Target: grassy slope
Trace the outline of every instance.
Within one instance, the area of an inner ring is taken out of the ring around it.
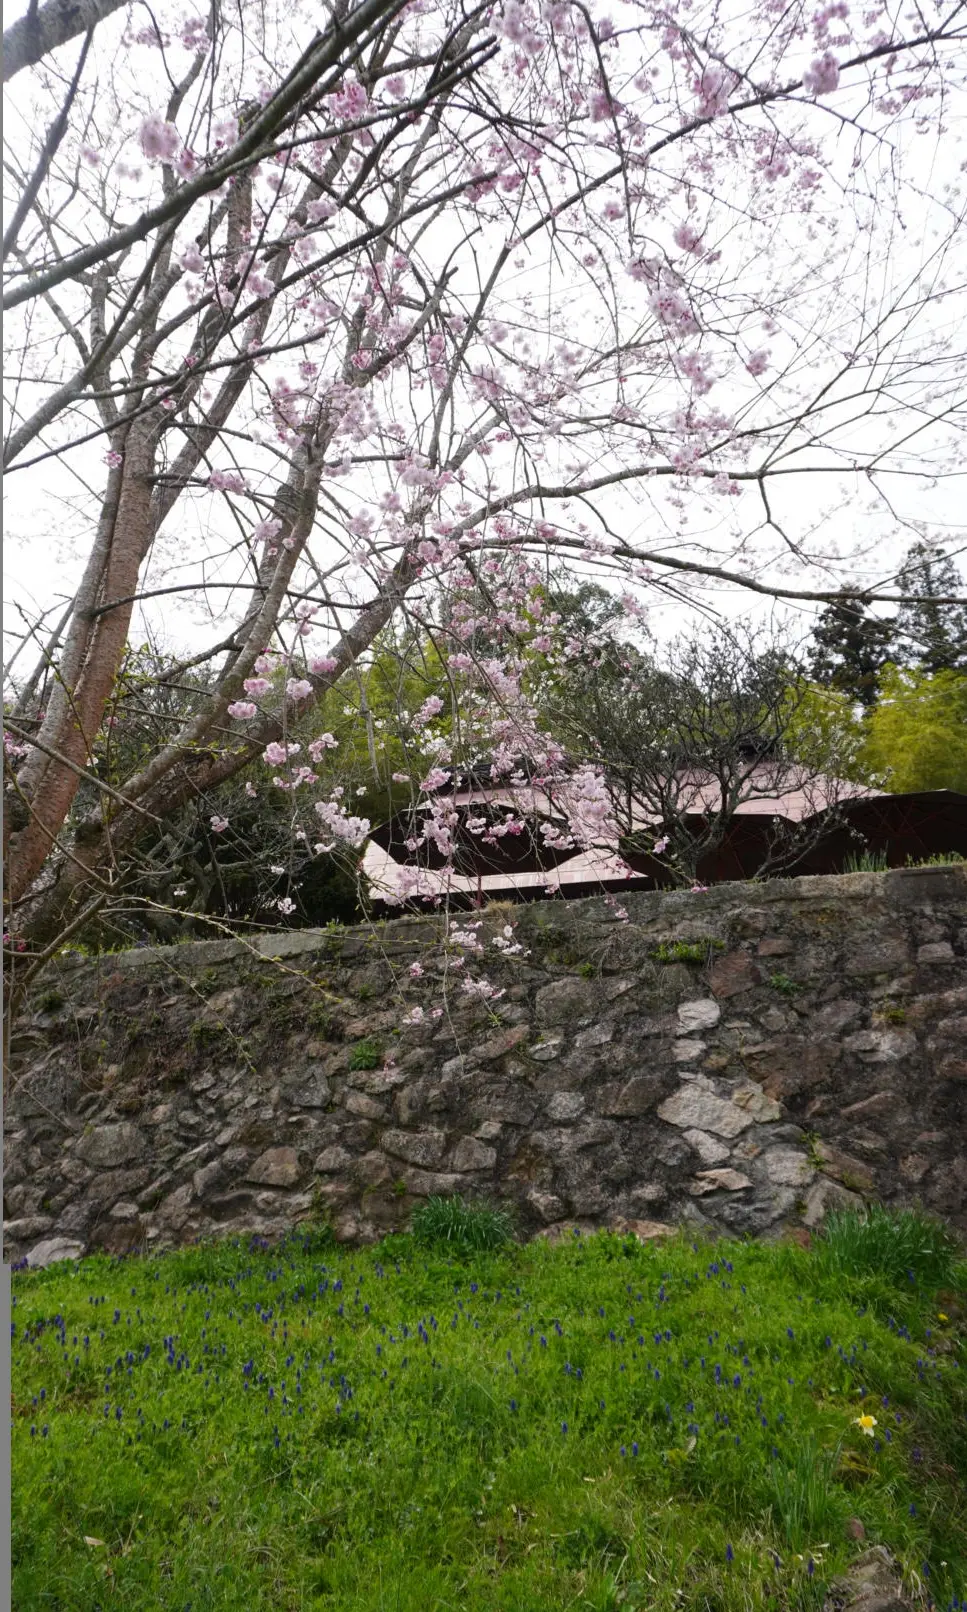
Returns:
[[[963,1522],[967,1411],[962,1292],[940,1296],[877,1276],[832,1274],[800,1247],[679,1241],[646,1248],[603,1235],[554,1248],[538,1243],[460,1262],[396,1238],[361,1254],[293,1243],[280,1250],[196,1249],[148,1260],[100,1258],[14,1278],[14,1606],[35,1609],[337,1609],[341,1612],[406,1612],[638,1608],[728,1612],[822,1606],[822,1588],[861,1548],[846,1530],[853,1516],[903,1561],[909,1585],[942,1608],[967,1591],[967,1543]],[[866,1437],[852,1419],[866,1410],[877,1417],[876,1438]]]

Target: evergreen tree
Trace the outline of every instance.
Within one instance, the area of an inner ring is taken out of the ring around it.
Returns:
[[[943,604],[940,600],[965,591],[964,582],[953,562],[946,556],[934,553],[926,544],[917,543],[909,552],[899,578],[903,591],[920,595],[918,602],[902,605],[897,618],[899,657],[905,664],[914,665],[930,673],[967,670],[967,600],[957,604]]]
[[[809,656],[810,674],[819,684],[845,694],[869,708],[875,701],[880,671],[890,656],[896,623],[868,615],[866,602],[862,597],[843,594],[842,599],[826,605],[813,632],[814,647]]]

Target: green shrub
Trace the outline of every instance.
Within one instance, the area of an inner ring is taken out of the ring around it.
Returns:
[[[432,1196],[415,1210],[411,1219],[411,1230],[415,1239],[423,1245],[470,1253],[498,1249],[512,1240],[513,1222],[507,1210],[486,1203],[467,1203],[457,1194],[452,1197]]]
[[[891,1211],[872,1203],[865,1212],[852,1211],[834,1212],[828,1216],[817,1252],[820,1262],[828,1268],[851,1276],[880,1275],[895,1284],[905,1287],[913,1283],[932,1289],[952,1284],[958,1262],[957,1239],[945,1225],[915,1210]]]
[[[783,972],[775,972],[768,977],[769,986],[781,994],[794,995],[801,990],[801,985]]]
[[[354,1071],[373,1070],[379,1066],[382,1054],[378,1045],[372,1038],[366,1038],[354,1044],[349,1051],[349,1070]]]

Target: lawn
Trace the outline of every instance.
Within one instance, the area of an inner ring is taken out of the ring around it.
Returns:
[[[367,1251],[336,1249],[319,1233],[273,1249],[226,1243],[148,1258],[97,1258],[13,1276],[13,1605],[20,1611],[268,1609],[279,1612],[550,1612],[566,1608],[730,1612],[822,1608],[826,1586],[870,1543],[884,1543],[903,1565],[907,1590],[925,1607],[967,1606],[967,1404],[965,1267],[944,1247],[921,1253],[882,1222],[879,1240],[854,1223],[819,1248],[678,1238],[648,1247],[607,1235],[476,1250],[396,1236]]]

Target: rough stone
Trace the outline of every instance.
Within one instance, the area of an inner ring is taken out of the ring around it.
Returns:
[[[642,1244],[675,1234],[677,1228],[667,1223],[645,1219],[618,1217],[609,1223],[608,1229],[616,1236],[633,1236]]]
[[[698,1172],[689,1187],[690,1193],[694,1196],[701,1196],[716,1191],[722,1190],[733,1192],[752,1188],[752,1181],[740,1172],[730,1168],[722,1168]]]
[[[776,1185],[797,1186],[804,1186],[814,1178],[816,1171],[805,1154],[795,1149],[786,1147],[776,1147],[766,1151],[763,1156],[763,1162],[770,1182]]]
[[[733,952],[719,959],[713,966],[709,974],[709,984],[715,996],[720,999],[727,999],[752,989],[761,982],[762,973],[750,956],[743,952]]]
[[[63,1237],[55,1237],[38,1242],[26,1256],[28,1267],[34,1269],[44,1268],[59,1261],[76,1260],[83,1256],[85,1248],[82,1243]]]
[[[891,1028],[856,1032],[844,1038],[843,1049],[846,1054],[857,1056],[862,1063],[895,1062],[910,1056],[917,1051],[917,1038],[911,1030]]]
[[[566,1122],[578,1118],[585,1109],[585,1096],[579,1092],[566,1091],[553,1093],[546,1104],[546,1113],[548,1118],[555,1122]]]
[[[601,1088],[594,1099],[599,1113],[613,1117],[631,1117],[643,1114],[653,1107],[661,1093],[662,1081],[649,1076],[639,1076],[623,1083],[610,1084]]]
[[[825,1176],[821,1176],[814,1183],[808,1192],[802,1218],[805,1226],[812,1229],[820,1225],[831,1210],[863,1210],[863,1200],[861,1196],[847,1189]]]
[[[559,1057],[564,1044],[562,1036],[542,1040],[528,1048],[528,1056],[534,1061],[540,1063],[550,1062]]]
[[[684,1035],[713,1029],[719,1022],[722,1010],[718,1002],[712,999],[700,999],[683,1002],[678,1009],[677,1016],[680,1033]]]
[[[382,1147],[386,1152],[411,1164],[423,1167],[431,1167],[441,1161],[446,1145],[446,1133],[441,1130],[433,1129],[419,1132],[388,1130],[382,1134]]]
[[[916,960],[919,965],[940,964],[955,961],[955,955],[952,947],[948,941],[941,941],[922,945],[917,949]]]
[[[345,1106],[348,1111],[360,1118],[372,1120],[378,1120],[386,1117],[386,1108],[384,1104],[364,1093],[356,1091],[350,1091],[345,1098]]]
[[[708,1166],[718,1165],[729,1156],[729,1147],[702,1130],[694,1129],[688,1129],[683,1134],[684,1139],[698,1155],[702,1163]]]
[[[673,1125],[686,1129],[694,1129],[711,1132],[716,1135],[728,1138],[736,1137],[753,1122],[753,1115],[730,1102],[724,1101],[711,1092],[695,1085],[682,1088],[657,1109],[658,1117]]]
[[[676,1062],[681,1063],[694,1062],[701,1058],[707,1050],[707,1043],[692,1039],[683,1039],[676,1042],[673,1049],[673,1056]]]
[[[815,1152],[822,1165],[823,1172],[852,1191],[863,1193],[872,1192],[875,1186],[874,1178],[868,1167],[861,1161],[846,1153],[822,1141],[815,1143]]]
[[[274,1147],[266,1150],[249,1167],[245,1179],[250,1182],[267,1186],[282,1187],[290,1187],[296,1184],[303,1173],[298,1153],[293,1147]]]
[[[145,1145],[143,1135],[134,1124],[123,1121],[118,1123],[95,1126],[92,1131],[81,1135],[76,1144],[76,1153],[86,1164],[99,1168],[109,1168],[122,1165],[141,1156]]]
[[[597,987],[591,982],[581,978],[567,977],[552,982],[537,993],[535,1006],[538,1022],[545,1026],[555,1026],[592,1017],[599,1006],[600,996]]]
[[[469,1172],[494,1169],[497,1161],[497,1154],[495,1149],[473,1137],[463,1137],[454,1150],[451,1160],[451,1169],[457,1172]]]
[[[850,1120],[869,1118],[897,1111],[898,1099],[895,1092],[883,1090],[847,1106],[841,1110],[842,1118]]]

